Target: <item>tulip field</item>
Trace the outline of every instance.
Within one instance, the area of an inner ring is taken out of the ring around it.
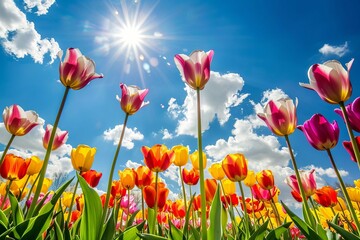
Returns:
[[[293,174],[285,179],[295,201],[302,205],[302,215],[296,215],[283,201],[272,171],[267,169],[256,172],[248,168],[248,159],[240,152],[229,152],[221,161],[208,166],[202,143],[201,112],[201,93],[210,79],[210,67],[215,51],[194,51],[190,55],[176,54],[174,60],[184,82],[197,94],[197,104],[198,150],[190,154],[188,147],[182,145],[170,146],[155,143],[151,146],[141,146],[144,162],[137,168],[126,168],[115,172],[128,120],[147,104],[146,99],[149,90],[120,84],[121,94],[118,100],[124,113],[124,123],[109,172],[106,192],[101,196],[94,190],[103,175],[92,168],[97,148],[81,144],[71,150],[71,164],[77,175],[55,190],[49,190],[53,180],[46,177],[51,152],[65,144],[68,138],[68,132],[59,130],[58,126],[69,91],[85,88],[89,82],[104,77],[95,72],[95,63],[75,48],[68,48],[64,57],[60,51],[59,79],[64,87],[64,95],[59,105],[55,122],[47,127],[42,140],[46,153],[44,159],[34,156],[26,159],[8,152],[14,139],[25,135],[41,123],[37,112],[25,110],[17,104],[6,107],[3,111],[4,126],[11,136],[1,155],[0,166],[0,240],[20,239],[25,240],[68,240],[72,239],[95,240],[131,240],[144,239],[205,240],[314,239],[318,240],[335,239],[360,239],[360,179],[354,181],[352,186],[345,185],[332,154],[333,147],[339,147],[339,127],[336,121],[330,122],[320,113],[315,114],[301,125],[297,121],[297,102],[289,98],[270,100],[257,115],[274,135],[285,140],[288,148]],[[349,74],[353,60],[346,64],[346,68],[337,60],[311,65],[308,71],[309,83],[301,83],[300,86],[311,90],[324,101],[335,106],[334,111],[344,120],[349,140],[342,143],[355,165],[360,168],[360,137],[354,137],[354,131],[360,132],[360,98],[356,98],[352,103],[347,103],[353,92]],[[306,171],[298,169],[296,158],[289,137],[298,128],[311,146],[326,155],[337,177],[338,187],[329,186],[317,187],[315,179],[315,170]],[[165,171],[172,165],[176,166],[181,180],[181,198],[168,200],[169,190],[158,174]],[[136,188],[141,194],[141,201],[137,203],[133,192]],[[189,161],[192,165],[191,170],[184,167]],[[211,176],[210,180],[205,178],[206,170]],[[193,193],[196,186],[200,193]]]

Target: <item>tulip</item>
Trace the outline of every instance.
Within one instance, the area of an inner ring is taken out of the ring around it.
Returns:
[[[314,201],[324,207],[332,207],[336,205],[338,201],[337,200],[337,193],[332,187],[328,186],[325,186],[321,188],[316,190],[313,196]]]
[[[264,109],[264,113],[258,113],[257,116],[264,121],[270,130],[275,134],[279,136],[285,136],[289,135],[295,131],[297,123],[297,117],[296,112],[297,100],[295,105],[292,100],[288,98],[282,98],[276,101],[271,100],[267,103]]]
[[[348,117],[350,125],[350,127],[354,130],[358,132],[360,132],[360,97],[358,97],[351,103],[345,107]],[[338,114],[344,119],[344,116],[341,110],[342,109],[335,109],[334,111]]]
[[[228,179],[225,179],[221,180],[221,183],[223,187],[224,194],[227,195],[231,195],[236,193],[236,189],[235,184],[234,182]]]
[[[12,181],[16,181],[22,179],[26,174],[28,168],[30,164],[31,160],[29,159],[24,160],[22,157],[16,156],[13,154],[7,154],[4,159],[2,164],[0,166],[0,173],[3,178]]]
[[[191,154],[190,155],[190,159],[192,163],[194,169],[195,168],[196,170],[200,170],[199,158],[199,154],[198,151],[196,151]],[[207,160],[206,154],[203,152],[202,151],[202,156],[203,166],[204,170],[206,168]]]
[[[233,206],[237,206],[239,203],[239,197],[234,193],[235,194],[230,194],[222,196],[220,197],[222,198],[220,198],[225,208],[227,208],[228,204],[231,204]],[[234,184],[233,181],[232,183]]]
[[[112,183],[111,190],[111,196],[117,199],[119,199],[126,195],[126,190],[122,185],[120,180],[116,181],[115,179]]]
[[[293,190],[292,189],[291,194],[296,201],[298,202],[302,202],[303,201],[301,196],[300,193],[296,192],[298,191]]]
[[[276,186],[275,186],[271,189],[270,190],[266,190],[260,187],[260,185],[256,184],[251,187],[251,191],[255,199],[261,201],[270,201],[278,192],[278,190]]]
[[[115,200],[111,195],[108,203],[107,208],[113,208],[115,204]],[[102,194],[100,197],[101,203],[102,203],[102,207],[104,207],[105,206],[106,194]]]
[[[49,202],[50,202],[50,201],[53,196],[54,195],[50,194],[52,195],[46,194],[42,192],[42,194],[41,192],[39,198],[36,202],[38,206],[42,201],[43,206],[44,205]],[[31,204],[33,201],[33,196],[31,196],[29,200],[26,201],[25,205],[29,208]],[[45,199],[44,201],[44,197],[46,197]]]
[[[352,161],[357,162],[356,159],[352,144],[350,141],[344,141],[343,144],[344,148],[346,149],[350,156]],[[360,136],[356,136],[358,137],[355,137],[356,142],[360,149]]]
[[[186,209],[184,203],[184,201],[182,200],[177,200],[171,204],[171,208],[172,212],[176,218],[184,218],[186,214]]]
[[[81,53],[79,49],[75,48],[68,48],[63,62],[62,60],[63,52],[62,50],[57,54],[61,61],[59,69],[60,75],[60,80],[63,85],[72,89],[77,90],[81,89],[87,85],[91,81],[97,78],[103,78],[103,75],[95,73],[95,65],[94,61],[86,57]]]
[[[360,203],[360,190],[359,188],[347,187],[346,190],[348,194],[351,201],[353,202]]]
[[[146,203],[149,208],[155,208],[155,205],[156,193],[154,185],[150,185],[143,188],[143,195]],[[164,187],[160,187],[159,189],[158,187],[157,200],[157,209],[162,209],[165,205],[167,197],[169,193],[169,189],[168,189]]]
[[[77,196],[76,197],[76,209],[82,212],[84,208],[84,197],[82,193],[81,195]],[[71,208],[70,206],[69,210]]]
[[[207,52],[201,51],[194,51],[188,56],[184,54],[179,54],[175,55],[174,60],[177,67],[181,75],[184,82],[190,87],[195,90],[198,89],[202,90],[204,88],[210,77],[210,64],[212,60],[214,52],[215,51],[211,50]]]
[[[350,81],[349,72],[351,68],[354,58],[346,64],[347,72],[343,67],[340,62],[334,60],[328,61],[323,64],[315,64],[310,67],[308,71],[309,84],[300,83],[300,86],[316,91],[321,98],[328,103],[333,104],[344,102],[349,99],[352,93],[352,86]]]
[[[189,152],[188,147],[187,147],[180,145],[176,145],[178,146],[174,146],[172,149],[174,152],[174,157],[173,164],[179,167],[185,166],[188,161],[189,157]]]
[[[354,180],[354,184],[356,188],[360,188],[360,179],[356,179],[358,180]]]
[[[310,170],[312,171],[299,171],[303,188],[305,192],[306,197],[309,197],[313,195],[316,189],[315,173],[315,169]],[[285,184],[286,182],[292,189],[298,193],[300,193],[299,185],[295,175],[290,175],[292,176],[288,176],[285,180]]]
[[[65,208],[66,207],[69,208],[71,203],[71,201],[73,197],[73,193],[69,192],[64,192],[62,196],[62,198],[61,202]],[[75,198],[77,197],[76,195]]]
[[[140,166],[136,169],[135,174],[135,185],[140,189],[141,189],[146,186],[151,184],[151,183],[153,179],[153,174],[151,170],[148,167],[144,166]]]
[[[247,161],[244,155],[242,154],[238,153],[236,154],[228,154],[222,161],[222,167],[226,175],[230,180],[235,182],[239,182],[245,179],[247,175]]]
[[[52,150],[55,150],[62,146],[64,144],[65,144],[68,138],[68,132],[66,131],[62,131],[58,128],[57,127],[55,134],[52,147]],[[54,127],[48,124],[46,128],[45,135],[44,133],[43,140],[43,146],[46,150],[48,147],[48,145],[53,128]]]
[[[129,115],[133,115],[135,113],[141,108],[148,104],[150,102],[144,102],[144,98],[145,98],[149,90],[147,89],[140,90],[137,86],[128,86],[124,84],[120,84],[120,87],[122,91],[122,94],[121,99],[119,96],[115,96],[120,103],[122,109],[125,113]]]
[[[28,167],[27,172],[26,174],[31,176],[39,173],[43,165],[43,161],[39,158],[36,156],[32,156],[29,158],[30,162],[30,163]]]
[[[225,173],[223,169],[222,170],[222,166],[221,162],[217,162],[219,163],[214,163],[210,166],[208,170],[213,178],[217,180],[221,180],[225,177]]]
[[[243,181],[244,183],[247,187],[251,187],[256,184],[256,179],[255,172],[252,170],[248,170],[247,176],[246,177]]]
[[[182,171],[183,181],[188,185],[196,185],[198,183],[199,179],[200,176],[199,171],[194,168],[193,168],[190,170],[188,170],[184,168]]]
[[[164,145],[157,144],[150,148],[146,146],[142,146],[141,150],[144,156],[144,161],[148,168],[149,167],[151,171],[156,172],[162,172],[166,170],[171,164],[173,159],[174,153],[174,151],[170,150]]]
[[[126,168],[122,171],[119,171],[120,180],[122,185],[125,189],[130,190],[134,188],[135,184],[136,173],[135,173],[134,169]]]
[[[252,200],[249,198],[248,198],[245,200],[246,204],[246,210],[248,214],[252,213],[253,212],[255,213],[260,211],[264,209],[264,203],[261,201],[256,200]],[[242,203],[241,206],[241,207],[244,212],[244,207]]]
[[[78,147],[77,148],[73,148],[71,152],[71,161],[74,169],[81,172],[85,172],[90,170],[93,163],[95,154],[96,152],[96,148],[92,148],[86,145],[78,145]]]
[[[217,183],[216,179],[205,179],[205,189],[206,199],[207,203],[211,204],[212,201],[216,192],[217,188]]]
[[[273,174],[271,170],[262,170],[262,171],[256,174],[256,179],[260,187],[264,189],[269,190],[273,188],[274,186],[274,178]]]
[[[99,182],[101,177],[102,177],[102,173],[94,170],[88,170],[90,171],[82,172],[80,174],[86,181],[89,185],[90,186],[93,188],[97,186]]]
[[[11,134],[17,136],[22,136],[26,134],[30,131],[36,126],[42,123],[42,122],[37,113],[33,111],[25,111],[19,106],[15,104],[13,105],[5,108],[3,112],[3,117],[4,125],[7,131]]]

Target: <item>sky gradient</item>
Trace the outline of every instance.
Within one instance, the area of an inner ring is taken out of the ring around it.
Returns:
[[[336,120],[340,127],[340,141],[333,151],[335,160],[348,184],[359,177],[359,170],[342,146],[342,142],[348,138],[344,123],[333,110],[338,107],[322,101],[316,93],[299,86],[299,82],[308,82],[307,71],[311,65],[335,59],[344,64],[355,58],[350,74],[353,87],[353,94],[348,103],[360,95],[360,66],[358,62],[360,49],[360,20],[358,13],[360,3],[356,1],[305,1],[288,3],[283,1],[194,1],[190,0],[178,1],[119,1],[103,0],[71,1],[1,0],[0,5],[0,59],[2,70],[0,109],[18,103],[23,109],[36,111],[44,121],[44,125],[36,128],[27,136],[15,138],[11,151],[24,156],[45,155],[41,140],[46,124],[53,124],[65,88],[59,81],[57,52],[71,47],[79,48],[82,53],[95,61],[97,73],[102,73],[105,78],[94,80],[82,90],[70,91],[59,125],[60,129],[70,131],[67,144],[53,153],[48,171],[48,177],[59,171],[74,174],[69,157],[71,148],[84,144],[97,148],[93,169],[104,173],[98,189],[105,190],[109,171],[125,116],[115,95],[122,95],[118,84],[123,83],[150,89],[146,100],[151,103],[129,118],[124,140],[119,156],[116,170],[143,164],[140,148],[160,143],[170,147],[180,144],[190,147],[190,152],[197,150],[195,92],[187,87],[182,80],[173,60],[175,54],[188,54],[197,49],[207,51],[211,49],[215,52],[211,66],[211,78],[201,94],[203,137],[203,146],[208,159],[207,167],[213,162],[221,161],[228,153],[242,152],[248,158],[249,168],[254,170],[271,169],[276,173],[275,181],[281,190],[280,199],[291,204],[290,188],[283,182],[285,177],[293,173],[287,148],[284,139],[274,136],[256,115],[269,100],[285,96],[298,100],[298,125],[302,123],[316,113],[321,113],[330,121]],[[305,170],[315,168],[319,186],[336,183],[336,179],[326,153],[317,151],[310,146],[302,132],[298,130],[290,136],[299,167]],[[178,170],[174,166],[160,175],[167,183],[174,196],[179,192]],[[10,136],[0,123],[0,149],[4,149]]]

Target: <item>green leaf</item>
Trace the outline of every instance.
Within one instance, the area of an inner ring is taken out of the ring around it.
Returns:
[[[222,205],[220,199],[220,189],[219,184],[218,184],[216,192],[211,205],[210,212],[210,225],[208,231],[208,239],[211,240],[217,240],[221,239],[222,233],[221,214],[222,209]]]
[[[24,220],[23,214],[20,207],[16,197],[9,191],[9,198],[11,206],[12,215],[14,224],[15,226],[23,222]]]
[[[134,221],[137,214],[140,210],[135,211],[133,214],[132,213],[127,223],[127,226],[125,227],[131,227],[132,226]]]
[[[152,229],[154,225],[155,220],[156,222],[156,217],[154,209],[150,208],[148,208],[148,228],[149,232],[154,232],[154,229]]]
[[[170,235],[172,240],[182,240],[183,236],[183,235],[182,231],[175,227],[173,223],[169,220],[170,231]]]
[[[337,225],[331,222],[328,222],[329,225],[339,234],[346,240],[360,240],[360,237],[355,235],[355,234],[352,233]]]
[[[302,220],[296,215],[282,202],[281,202],[285,210],[292,220],[302,233],[303,234],[309,239],[316,240],[327,240],[327,238],[321,238],[307,223]]]
[[[10,239],[12,239],[7,237],[9,233],[11,233],[14,229],[14,227],[10,228],[4,232],[2,233],[0,233],[0,240]]]
[[[116,228],[115,217],[114,210],[113,212],[112,210],[111,215],[106,224],[104,231],[102,235],[102,240],[106,240],[113,239],[115,232]]]
[[[63,236],[61,229],[58,223],[57,222],[57,221],[54,222],[54,226],[55,232],[56,240],[62,240],[64,239]]]
[[[8,224],[8,219],[5,213],[1,210],[0,211],[0,220],[6,227]]]
[[[96,191],[89,186],[83,177],[81,177],[77,172],[77,177],[83,192],[84,196],[84,206],[80,228],[80,233],[81,239],[92,240],[98,240],[100,235],[100,230],[101,232],[103,224],[101,221],[101,215],[103,210],[100,198]]]
[[[168,240],[168,238],[166,238],[159,236],[151,234],[138,234],[138,235],[141,239],[150,240]]]
[[[327,239],[327,236],[326,231],[322,226],[321,224],[317,223],[316,224],[316,229],[319,236],[323,239]]]
[[[292,223],[293,222],[287,222],[280,226],[275,229],[271,230],[267,235],[265,239],[268,240],[273,240],[280,239],[281,235],[285,232],[286,232],[289,227]]]
[[[264,236],[266,232],[268,223],[269,223],[269,220],[266,220],[268,221],[264,221],[266,222],[260,226],[259,227],[250,237],[248,240],[260,240],[264,239]]]
[[[46,193],[43,197],[37,204],[35,208],[32,216],[35,217],[33,216],[37,216],[41,208],[43,207],[44,203],[48,196],[50,192]]]
[[[188,237],[189,221],[191,212],[191,208],[195,194],[191,197],[189,204],[188,203],[188,207],[185,218],[185,222],[183,230],[183,239],[185,240],[186,238],[187,235]]]
[[[122,233],[120,235],[117,239],[118,240],[137,240],[141,238],[137,235],[140,234],[145,224],[145,221],[143,221],[143,222],[135,226],[133,226],[127,229]]]
[[[195,240],[200,240],[200,230],[196,228],[191,225],[190,224],[191,231],[193,235],[191,236],[193,236]]]
[[[226,209],[221,205],[221,214],[222,220],[221,218],[222,226],[222,232],[226,233],[225,232],[227,231],[226,227],[227,229],[227,225],[228,217]]]

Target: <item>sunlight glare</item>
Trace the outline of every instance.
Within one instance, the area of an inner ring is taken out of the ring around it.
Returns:
[[[135,48],[140,46],[141,45],[143,36],[141,34],[141,29],[137,26],[129,25],[127,25],[123,27],[120,32],[120,40],[129,47]]]

